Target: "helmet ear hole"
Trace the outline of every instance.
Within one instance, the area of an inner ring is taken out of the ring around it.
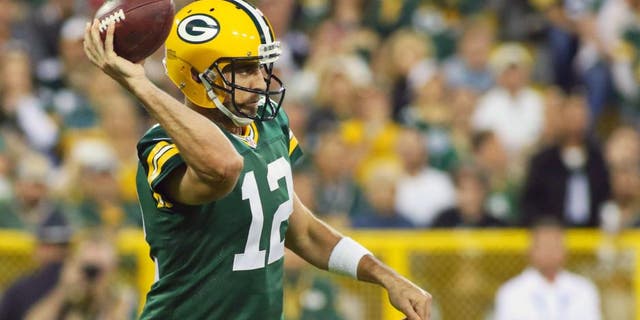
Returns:
[[[200,80],[199,74],[196,69],[192,67],[190,70],[192,79],[193,80],[198,83],[201,83],[201,78]]]

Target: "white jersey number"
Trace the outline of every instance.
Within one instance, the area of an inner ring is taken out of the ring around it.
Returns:
[[[245,252],[234,255],[233,271],[237,271],[250,270],[262,268],[282,258],[284,254],[284,240],[281,240],[280,227],[282,223],[288,219],[293,210],[293,182],[290,164],[282,157],[268,164],[267,169],[267,181],[271,192],[279,188],[279,181],[284,177],[289,199],[280,205],[275,212],[270,230],[270,241],[268,257],[266,257],[266,250],[260,250],[259,247],[264,220],[264,215],[257,183],[254,172],[251,171],[245,174],[241,187],[243,200],[249,200],[250,207],[252,218],[244,251]]]

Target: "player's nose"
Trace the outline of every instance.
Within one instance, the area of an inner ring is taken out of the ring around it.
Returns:
[[[266,90],[267,87],[266,78],[262,70],[257,71],[259,72],[252,72],[249,81],[250,88],[256,90]]]

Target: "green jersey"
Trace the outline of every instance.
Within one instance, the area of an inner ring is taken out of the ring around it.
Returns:
[[[293,205],[293,187],[291,165],[302,153],[294,136],[290,131],[286,115],[281,111],[276,119],[269,121],[257,121],[249,125],[242,136],[224,133],[244,159],[244,166],[236,186],[226,197],[204,205],[192,206],[175,202],[160,192],[162,182],[172,171],[185,164],[180,152],[162,127],[156,125],[145,134],[137,146],[140,163],[137,178],[138,195],[142,211],[145,237],[151,248],[151,256],[156,266],[156,280],[149,291],[141,319],[281,319],[283,307],[283,267],[284,239]]]

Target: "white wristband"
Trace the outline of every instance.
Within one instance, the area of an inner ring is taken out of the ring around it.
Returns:
[[[328,265],[329,271],[353,277],[353,278],[357,279],[357,273],[358,265],[362,257],[372,253],[349,237],[343,237],[336,245],[333,249],[330,255]]]

